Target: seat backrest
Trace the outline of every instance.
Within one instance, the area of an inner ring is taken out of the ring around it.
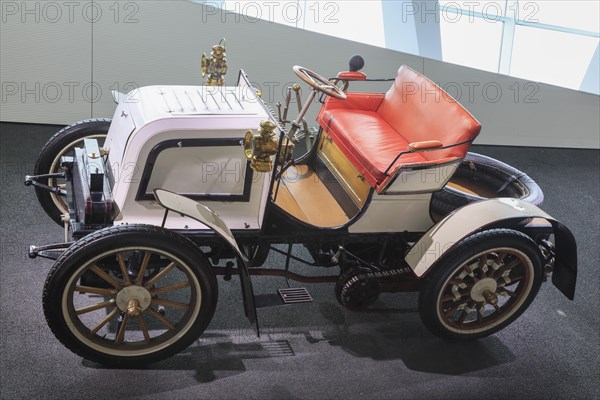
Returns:
[[[439,140],[445,146],[473,139],[479,134],[482,125],[463,107],[446,92],[427,78],[403,64],[398,71],[397,76],[392,86],[386,94],[377,112],[389,125],[409,143],[431,140]],[[464,157],[469,149],[470,143],[441,150],[420,153],[428,160],[435,160],[450,157]]]

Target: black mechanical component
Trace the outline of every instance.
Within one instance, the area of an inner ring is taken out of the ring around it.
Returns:
[[[412,272],[408,266],[402,268],[373,272],[365,268],[357,269],[349,269],[342,273],[335,287],[335,292],[338,302],[345,307],[351,310],[361,310],[366,308],[376,301],[381,291],[381,284],[385,281],[391,280]]]
[[[111,223],[114,209],[111,189],[103,159],[100,156],[100,151],[96,139],[84,139],[84,148],[76,148],[72,173],[72,179],[73,197],[75,209],[71,210],[71,220],[87,226],[102,225]]]
[[[59,257],[73,242],[69,242],[65,243],[61,243],[42,246],[35,246],[33,245],[29,246],[28,255],[30,258],[34,259],[38,257],[54,260],[58,259]]]
[[[326,267],[332,267],[338,264],[338,260],[334,260],[334,255],[337,250],[338,246],[337,244],[327,243],[312,243],[304,245],[311,255],[314,261],[314,265]]]
[[[245,264],[250,268],[259,267],[264,264],[268,256],[271,249],[269,245],[261,243],[262,244],[243,244],[242,249],[247,256],[249,261]]]
[[[335,288],[336,297],[339,302],[348,309],[355,310],[365,309],[376,301],[381,291],[381,283],[407,273],[411,271],[409,267],[395,268],[381,270],[380,268],[370,263],[350,252],[340,245],[337,253],[333,256],[334,260],[339,261],[342,272]],[[372,253],[372,245],[368,247],[356,248],[367,252],[367,254]],[[382,266],[381,260],[384,255],[380,255],[379,265]],[[382,253],[386,251],[386,246],[383,246]]]
[[[33,186],[40,189],[56,194],[60,196],[66,196],[67,191],[57,186],[51,186],[39,182],[40,180],[44,180],[61,178],[65,178],[65,172],[57,173],[30,176],[26,174],[24,182],[25,186]]]
[[[342,273],[335,287],[335,292],[338,302],[348,309],[355,310],[364,309],[376,301],[379,295],[379,284],[377,279],[368,278],[368,272],[362,272],[349,268],[346,272]]]
[[[223,276],[223,279],[226,281],[230,281],[232,278],[234,262],[228,261],[225,266],[225,272]]]
[[[349,71],[354,72],[360,71],[364,66],[365,65],[365,61],[363,57],[359,55],[353,55],[349,60]]]

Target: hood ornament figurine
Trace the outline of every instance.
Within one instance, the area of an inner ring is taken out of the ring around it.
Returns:
[[[219,44],[212,46],[211,57],[207,57],[205,53],[203,53],[201,63],[201,70],[203,79],[208,74],[207,86],[224,86],[224,77],[227,73],[228,67],[226,56],[225,40],[223,37],[219,43]]]

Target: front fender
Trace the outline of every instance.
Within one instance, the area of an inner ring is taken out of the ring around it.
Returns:
[[[574,296],[577,272],[577,253],[575,240],[568,228],[536,206],[520,200],[511,198],[498,198],[470,204],[459,209],[446,217],[430,229],[409,251],[405,260],[419,278],[424,276],[434,265],[438,260],[458,243],[473,233],[490,226],[497,226],[503,223],[507,224],[530,218],[542,218],[548,221],[553,227],[555,238],[555,262],[552,283],[566,296],[572,300]]]
[[[187,216],[196,220],[207,226],[228,243],[238,256],[238,265],[240,273],[240,279],[246,314],[251,323],[255,323],[258,333],[258,325],[257,316],[251,280],[247,265],[248,259],[242,251],[230,230],[220,216],[207,206],[181,195],[162,189],[155,189],[154,194],[157,201],[161,206],[168,210]]]

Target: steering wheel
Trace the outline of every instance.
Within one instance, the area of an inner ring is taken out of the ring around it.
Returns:
[[[293,69],[297,76],[306,83],[310,86],[319,91],[324,93],[337,99],[344,100],[347,98],[346,94],[338,87],[328,80],[315,72],[300,66],[294,66]]]

